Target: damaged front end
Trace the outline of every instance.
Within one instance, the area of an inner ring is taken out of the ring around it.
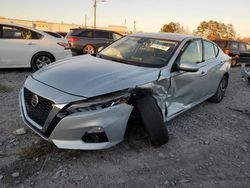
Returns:
[[[65,149],[77,149],[92,150],[105,149],[114,146],[123,140],[128,120],[133,109],[133,106],[128,104],[131,94],[129,90],[121,91],[105,95],[87,99],[85,99],[75,102],[64,104],[60,104],[52,101],[51,105],[53,106],[52,110],[48,112],[47,117],[44,116],[45,123],[35,122],[37,118],[41,118],[39,114],[35,109],[39,109],[43,103],[39,104],[35,107],[32,107],[30,97],[37,96],[41,101],[48,100],[30,91],[30,95],[28,95],[24,92],[28,89],[23,88],[20,93],[20,100],[22,116],[24,121],[29,127],[46,140],[53,142],[58,148]],[[47,87],[47,91],[53,92],[54,89],[43,85],[41,87]]]
[[[250,83],[250,69],[246,67],[246,64],[242,63],[241,66],[241,74],[244,81],[248,81],[249,85]]]

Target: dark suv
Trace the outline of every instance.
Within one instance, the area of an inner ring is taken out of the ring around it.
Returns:
[[[236,66],[239,63],[249,63],[250,65],[250,44],[244,42],[229,40],[219,40],[217,41],[213,41],[216,42],[223,50],[223,51],[231,57],[232,57],[232,66]]]
[[[105,47],[112,43],[114,41],[119,39],[124,36],[116,32],[112,31],[93,29],[87,29],[77,28],[75,29],[71,29],[69,33],[68,33],[66,37],[70,45],[72,52],[79,55],[84,54],[91,54],[96,53],[99,47]]]

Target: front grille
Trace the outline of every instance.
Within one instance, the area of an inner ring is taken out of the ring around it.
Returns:
[[[37,95],[38,99],[38,101],[37,105],[33,106],[35,105],[32,106],[32,97],[37,94],[35,94],[28,90],[29,89],[24,88],[24,98],[27,116],[39,125],[39,126],[43,127],[47,118],[53,107],[53,102],[42,97]]]

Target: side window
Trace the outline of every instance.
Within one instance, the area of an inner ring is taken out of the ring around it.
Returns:
[[[79,34],[80,36],[81,37],[92,38],[93,36],[93,32],[91,31],[85,30],[87,31],[83,31]]]
[[[230,47],[231,50],[238,50],[238,43],[236,42],[231,42]]]
[[[205,61],[211,59],[215,58],[216,56],[214,48],[214,44],[210,42],[206,41],[203,41],[204,53],[204,59]]]
[[[116,33],[112,33],[112,39],[115,41],[121,38],[122,38],[122,36]]]
[[[42,35],[33,31],[23,28],[8,26],[3,26],[2,29],[2,38],[7,39],[23,39],[28,40],[35,39],[39,39],[43,36]]]
[[[3,26],[2,29],[2,38],[7,39],[24,39],[24,35],[23,37],[22,32],[21,30],[14,27],[7,26]]]
[[[201,40],[196,40],[192,42],[187,46],[187,47],[180,57],[179,60],[180,64],[182,62],[187,62],[185,61],[191,62],[198,63],[202,62],[202,45]]]
[[[95,31],[95,38],[100,38],[107,39],[111,38],[109,36],[109,32],[103,31]]]
[[[239,43],[239,51],[244,52],[248,51],[247,50],[247,48],[246,43]]]

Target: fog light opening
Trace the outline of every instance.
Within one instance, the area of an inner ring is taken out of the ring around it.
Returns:
[[[84,135],[82,138],[82,140],[86,143],[101,143],[108,142],[108,139],[106,134],[103,128],[99,127],[95,127],[97,128],[94,128],[90,130],[86,133]]]

